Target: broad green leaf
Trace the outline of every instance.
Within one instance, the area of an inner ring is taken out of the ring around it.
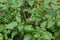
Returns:
[[[53,35],[49,32],[45,32],[44,35],[43,35],[46,40],[51,40],[52,36]]]
[[[3,36],[0,32],[0,40],[3,40]]]
[[[46,14],[45,17],[48,18],[52,18],[54,14],[54,10],[50,9],[49,9]]]
[[[23,23],[20,23],[17,27],[20,32],[22,31],[24,27],[22,26],[24,26]]]
[[[59,0],[53,0],[55,1],[51,0],[51,2],[54,2],[52,3],[57,4],[57,1]]]
[[[52,27],[54,24],[54,22],[53,21],[49,21],[48,24],[48,28]]]
[[[2,32],[5,28],[5,26],[4,25],[0,25],[0,32]]]
[[[16,0],[8,0],[8,4],[13,5],[17,4],[16,3]]]
[[[40,27],[36,27],[35,31],[40,34],[41,30],[42,31]]]
[[[60,26],[60,21],[59,22],[58,20],[57,25]]]
[[[48,0],[44,0],[44,4],[45,2],[46,4],[50,2],[51,0],[46,1]]]
[[[60,31],[56,31],[54,34],[54,36],[56,40],[60,40]]]
[[[23,40],[31,40],[32,36],[33,35],[27,34],[25,35]]]
[[[32,40],[41,40],[41,37],[39,33],[36,33],[32,38]]]
[[[37,32],[34,36],[35,38],[39,38],[40,36],[39,32],[38,34]]]
[[[60,35],[60,31],[58,31],[54,33],[55,37],[58,37]]]
[[[48,0],[44,0],[43,8],[50,8],[48,4],[51,0],[46,1]]]
[[[33,31],[34,30],[32,26],[33,25],[25,25],[24,28],[25,31],[28,32]]]
[[[12,39],[17,33],[17,31],[13,31],[11,35]]]
[[[47,21],[45,21],[41,23],[41,28],[45,28],[47,24]]]
[[[48,24],[48,28],[49,28],[53,27],[55,22],[54,23],[53,18],[50,18],[47,20],[48,22],[47,26]]]
[[[24,5],[24,0],[17,0],[17,4],[19,8],[20,7]]]
[[[59,8],[57,5],[52,5],[52,7],[55,11],[56,10]]]
[[[57,13],[56,18],[59,19],[60,19],[60,13],[59,15],[60,12],[58,10]]]
[[[7,0],[0,0],[0,2],[7,2]]]
[[[21,21],[21,19],[20,14],[17,14],[16,19],[16,20],[19,24]]]
[[[31,7],[34,3],[34,0],[27,0],[28,3]]]
[[[4,36],[6,40],[8,40],[8,36],[6,35],[10,34],[11,30],[4,30]]]
[[[17,26],[17,22],[13,22],[9,24],[5,27],[8,29],[12,29],[16,27]]]
[[[7,40],[14,40],[12,38],[8,38]]]

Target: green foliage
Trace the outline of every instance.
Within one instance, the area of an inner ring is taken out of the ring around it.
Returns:
[[[3,35],[0,33],[0,40],[4,39],[3,38]]]
[[[27,0],[28,3],[31,7],[34,3],[34,0]]]
[[[8,29],[14,29],[15,26],[16,28],[17,24],[16,22],[13,22],[9,24],[5,27]]]
[[[22,40],[31,40],[32,36],[33,35],[28,34],[26,35],[24,35],[24,39]]]
[[[0,0],[0,40],[60,40],[60,0]]]

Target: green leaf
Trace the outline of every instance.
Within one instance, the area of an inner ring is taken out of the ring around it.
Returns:
[[[33,31],[34,30],[32,26],[33,25],[25,25],[24,28],[25,31],[28,32]]]
[[[3,36],[0,32],[0,40],[3,40]]]
[[[52,1],[54,0],[50,1],[53,2],[55,4],[57,4],[57,1],[59,0],[56,0]]]
[[[49,9],[46,14],[45,17],[48,18],[52,18],[54,14],[54,10],[50,9]]]
[[[41,30],[42,31],[40,27],[36,27],[35,31],[40,34]]]
[[[54,22],[50,21],[48,23],[48,28],[51,28],[54,24]]]
[[[8,36],[6,35],[10,34],[11,30],[4,30],[4,36],[6,40],[8,40]]]
[[[56,5],[52,5],[52,8],[55,10],[59,9],[58,8],[58,6]]]
[[[39,38],[40,36],[39,32],[38,34],[37,32],[34,36],[35,38]]]
[[[60,21],[59,22],[58,20],[57,25],[60,26]]]
[[[20,23],[17,27],[20,32],[22,31],[24,27],[22,26],[24,26],[23,23]]]
[[[17,26],[17,22],[13,22],[9,24],[5,27],[8,29],[12,29],[16,27]]]
[[[2,18],[5,14],[6,13],[0,13],[0,18]]]
[[[5,26],[4,25],[0,25],[0,32],[2,32],[5,28]]]
[[[46,1],[48,0],[44,0],[44,4],[45,2],[46,4],[50,2],[51,0]]]
[[[60,12],[58,10],[57,13],[56,18],[59,19],[60,19]]]
[[[54,34],[56,40],[60,40],[60,31],[56,31]]]
[[[0,2],[6,2],[8,0],[0,0]]]
[[[47,21],[45,21],[41,23],[41,28],[45,28],[47,23]]]
[[[28,3],[31,7],[34,3],[34,0],[27,0]]]
[[[54,22],[52,18],[49,18],[48,21],[48,28],[49,28],[53,27],[55,22]]]
[[[44,34],[44,38],[47,40],[51,40],[52,36],[53,35],[49,32],[45,32]]]
[[[21,22],[21,18],[20,14],[16,14],[16,20],[19,24]]]
[[[11,35],[12,39],[17,33],[17,31],[13,31]]]
[[[19,8],[20,7],[24,5],[24,0],[17,0],[17,4]]]
[[[8,4],[13,5],[17,4],[16,3],[16,0],[8,0]]]
[[[25,35],[23,40],[31,40],[32,36],[33,35],[27,34]]]

